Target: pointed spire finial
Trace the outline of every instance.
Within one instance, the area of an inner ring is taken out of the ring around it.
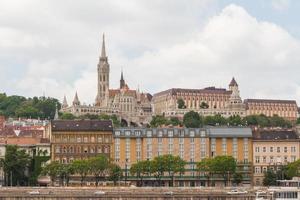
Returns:
[[[123,75],[123,68],[121,71],[121,79],[119,80],[124,80]]]
[[[102,41],[102,46],[101,57],[104,58],[106,57],[105,42],[105,36],[103,32]]]
[[[64,95],[63,104],[62,103],[62,108],[64,108],[68,107],[67,98],[66,100],[66,95]]]
[[[80,105],[80,103],[77,92],[76,90],[75,96],[73,101],[73,105]]]

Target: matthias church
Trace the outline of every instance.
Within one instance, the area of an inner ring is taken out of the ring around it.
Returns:
[[[148,93],[144,93],[139,91],[139,89],[135,90],[130,89],[126,83],[123,76],[123,70],[121,73],[120,83],[120,87],[116,89],[110,89],[110,67],[106,53],[105,44],[105,39],[103,34],[102,48],[101,53],[97,67],[98,74],[97,89],[97,94],[95,100],[95,102],[92,106],[88,105],[81,104],[77,92],[71,105],[68,105],[66,97],[64,98],[62,106],[61,111],[71,113],[76,116],[79,116],[87,114],[92,114],[97,115],[104,114],[111,115],[115,114],[124,123],[130,125],[138,125],[138,126],[149,123],[151,119],[151,102],[152,96]]]

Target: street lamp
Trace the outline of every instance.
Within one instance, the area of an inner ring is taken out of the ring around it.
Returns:
[[[126,157],[125,168],[125,187],[127,184],[127,165],[128,159]]]

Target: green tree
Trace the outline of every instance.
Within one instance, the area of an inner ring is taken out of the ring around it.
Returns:
[[[76,118],[73,114],[69,113],[63,113],[60,117],[60,119],[67,120],[72,120]]]
[[[26,150],[20,150],[17,146],[13,145],[7,145],[4,159],[2,160],[4,172],[7,178],[6,181],[7,185],[15,186],[16,185],[26,185],[28,182],[28,178],[25,174],[25,171],[28,169],[31,162],[30,156],[24,151]]]
[[[57,161],[52,161],[52,162],[48,164],[42,169],[42,173],[40,174],[44,175],[48,175],[50,177],[52,186],[54,186],[55,181],[59,174],[59,169],[61,164]]]
[[[224,184],[226,186],[228,181],[229,182],[230,182],[230,178],[233,173],[235,173],[237,165],[235,159],[231,156],[217,156],[211,160],[210,165],[209,167],[211,171],[222,176],[223,176]]]
[[[164,164],[164,168],[168,174],[171,178],[171,181],[169,185],[172,186],[174,185],[174,178],[175,174],[180,173],[184,173],[185,169],[185,161],[178,156],[168,155],[163,155]]]
[[[239,115],[232,115],[234,116],[230,116],[228,119],[228,124],[231,126],[240,126],[245,125],[243,120],[242,119]]]
[[[276,174],[271,170],[267,170],[264,174],[263,185],[266,186],[275,186],[276,184]]]
[[[150,126],[153,128],[159,127],[163,125],[166,125],[168,121],[164,116],[160,115],[155,115],[157,116],[153,116],[151,122],[150,121]]]
[[[124,176],[123,175],[121,167],[116,164],[110,164],[109,171],[109,180],[113,181],[114,185],[116,185],[117,181],[122,180],[120,179]]]
[[[268,117],[262,114],[261,114],[257,116],[257,121],[259,126],[262,127],[266,127],[270,126],[270,121]]]
[[[88,160],[74,160],[72,164],[72,168],[73,168],[75,173],[80,175],[81,182],[81,186],[83,186],[83,183],[86,177],[90,171],[90,168]]]
[[[58,171],[58,176],[60,180],[60,185],[62,186],[66,185],[67,187],[69,184],[70,177],[73,173],[74,174],[75,171],[72,164],[59,164],[57,169]]]
[[[207,185],[210,186],[210,179],[212,171],[211,168],[211,163],[212,159],[208,158],[204,158],[206,159],[203,159],[199,162],[197,164],[197,169],[200,174],[200,177],[202,174],[205,178],[206,176],[207,181]]]
[[[209,107],[209,105],[205,102],[201,102],[200,107],[202,109],[208,109]]]
[[[240,173],[235,172],[233,175],[233,183],[237,185],[239,185],[243,180],[243,175]]]
[[[190,111],[184,115],[183,119],[183,123],[185,127],[190,128],[200,128],[198,127],[202,126],[202,121],[203,121],[199,114],[198,113],[193,111]]]
[[[219,125],[226,125],[227,123],[227,122],[226,118],[225,118],[219,114],[212,116],[208,116],[204,117],[204,124],[206,125],[210,125],[214,126]]]
[[[250,115],[248,116],[247,116],[243,118],[244,124],[252,126],[257,126],[258,124],[258,116],[256,115]]]
[[[297,160],[288,164],[285,169],[286,170],[286,174],[288,178],[299,177],[300,175],[300,159]]]
[[[182,126],[182,122],[176,117],[171,117],[169,121],[168,120],[168,124],[170,124],[174,126]]]
[[[105,177],[107,173],[109,165],[109,161],[107,157],[102,155],[95,157],[89,159],[90,173],[94,176],[95,180],[96,186],[98,186],[98,184],[101,178],[105,179]]]
[[[299,117],[296,122],[296,124],[300,124],[300,117]]]
[[[186,108],[184,100],[181,98],[180,97],[177,101],[177,104],[179,109],[183,109]]]
[[[79,116],[80,119],[87,119],[94,120],[99,118],[99,116],[94,114],[88,114],[90,113],[83,115]]]
[[[164,173],[166,170],[165,164],[165,160],[163,156],[158,156],[156,157],[151,161],[149,166],[151,173],[155,178],[158,182],[158,185],[161,186],[161,179],[164,174]]]
[[[131,166],[130,171],[130,172],[133,176],[136,175],[136,177],[140,179],[140,183],[137,185],[142,186],[143,186],[143,180],[144,176],[148,176],[151,174],[151,162],[153,161],[146,160],[144,161],[139,161]]]

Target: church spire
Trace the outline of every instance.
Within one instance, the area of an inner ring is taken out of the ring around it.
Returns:
[[[73,101],[73,105],[76,106],[80,105],[80,103],[77,93],[77,92],[76,90],[75,96]]]
[[[103,36],[102,41],[102,46],[101,57],[102,59],[106,58],[106,54],[105,45],[105,36],[103,32],[103,34],[102,38]]]
[[[125,81],[123,75],[123,70],[121,70],[121,74],[120,85],[120,89],[124,88],[126,84],[125,85]]]
[[[62,103],[62,108],[64,108],[68,107],[68,105],[67,100],[65,95],[64,94],[63,105]]]

